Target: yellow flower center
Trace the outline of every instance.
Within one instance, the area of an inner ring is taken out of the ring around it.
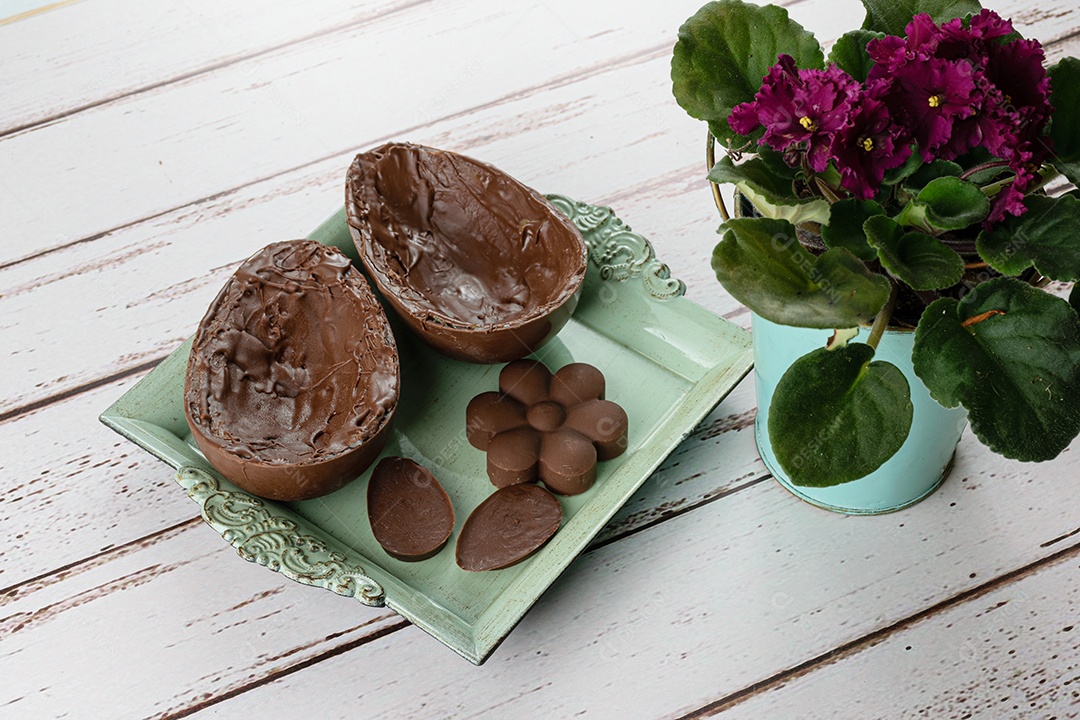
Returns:
[[[812,119],[808,116],[804,116],[799,119],[799,124],[806,130],[812,132],[817,129],[817,123]]]
[[[866,137],[861,140],[861,144],[863,149],[868,152],[872,151],[874,148],[874,143],[871,137]]]
[[[937,108],[941,105],[942,97],[939,95],[934,95],[929,97],[928,102],[929,106],[933,108]]]

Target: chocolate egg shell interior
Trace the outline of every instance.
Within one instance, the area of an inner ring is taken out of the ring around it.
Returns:
[[[456,359],[484,363],[509,361],[528,355],[559,331],[574,311],[585,275],[588,250],[578,229],[542,196],[492,166],[455,153],[410,144],[390,143],[357,156],[348,171],[346,193],[347,219],[362,262],[380,290],[413,331],[438,350]]]
[[[384,311],[363,276],[340,251],[313,241],[298,240],[271,244],[248,258],[225,284],[200,323],[194,339],[185,377],[185,415],[197,445],[215,469],[249,493],[276,500],[300,500],[327,494],[354,479],[371,464],[385,443],[399,395],[399,361],[395,342]]]

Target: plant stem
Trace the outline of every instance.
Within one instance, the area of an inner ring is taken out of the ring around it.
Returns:
[[[890,281],[890,295],[884,306],[875,318],[867,342],[869,346],[876,350],[878,346],[886,328],[891,320],[897,301],[897,288],[894,282]]]
[[[710,180],[710,185],[716,206],[722,218],[723,222],[727,222],[730,218],[718,184]],[[715,140],[710,130],[707,136],[707,173],[711,170],[716,163],[715,158]]]
[[[959,179],[963,180],[967,180],[974,175],[982,171],[998,167],[1006,167],[1009,165],[1008,161],[1001,160],[997,161],[992,161],[975,166],[966,171],[959,176]]]

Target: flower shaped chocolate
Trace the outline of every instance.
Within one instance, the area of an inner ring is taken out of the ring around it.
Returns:
[[[626,449],[628,421],[625,411],[617,404],[604,400],[605,380],[600,371],[584,362],[564,366],[553,376],[543,364],[533,360],[519,360],[506,365],[500,373],[499,391],[482,393],[469,402],[466,414],[467,437],[474,447],[487,451],[487,469],[490,480],[497,487],[540,480],[552,491],[564,495],[574,495],[589,489],[595,480],[597,461],[617,457]]]

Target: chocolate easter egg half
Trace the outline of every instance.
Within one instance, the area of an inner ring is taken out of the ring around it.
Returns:
[[[197,446],[216,470],[246,491],[267,498],[286,501],[312,498],[334,491],[357,477],[372,463],[386,441],[399,394],[400,373],[396,345],[385,313],[361,274],[341,252],[312,240],[271,243],[244,262],[221,290],[198,327],[189,358],[185,380],[185,414]]]
[[[417,561],[432,557],[442,549],[453,531],[455,516],[451,502],[446,492],[431,472],[411,459],[399,457],[385,457],[375,466],[368,483],[367,499],[369,520],[374,537],[388,554],[402,561]]]
[[[586,271],[587,249],[579,230],[545,198],[491,165],[454,153],[411,144],[391,143],[356,156],[347,174],[346,203],[348,222],[363,264],[379,289],[416,334],[438,350],[457,359],[482,363],[510,361],[529,355],[562,328],[575,309]]]
[[[466,571],[483,571],[505,568],[523,560],[544,545],[557,531],[561,522],[562,509],[559,500],[546,489],[530,484],[514,484],[497,490],[473,510],[463,526],[457,542],[456,557],[459,566]]]

